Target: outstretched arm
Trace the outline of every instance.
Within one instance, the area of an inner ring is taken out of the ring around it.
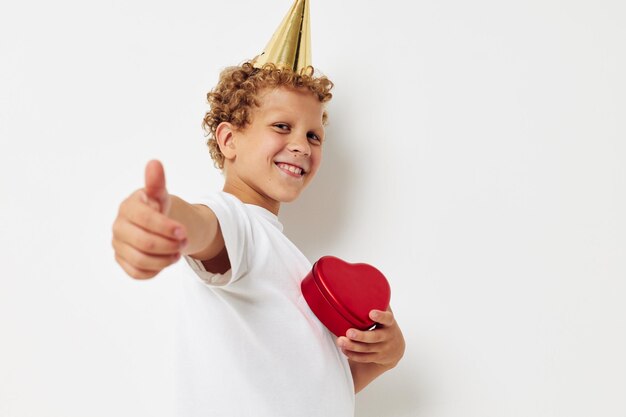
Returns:
[[[337,337],[337,344],[348,358],[354,382],[355,393],[359,392],[380,375],[396,366],[404,354],[405,348],[405,342],[401,331],[390,308],[386,311],[374,310],[370,311],[370,318],[379,324],[376,329],[369,331],[362,331],[355,329],[348,329],[347,336]]]

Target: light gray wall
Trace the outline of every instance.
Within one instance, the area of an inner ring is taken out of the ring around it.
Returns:
[[[287,233],[313,261],[325,253],[374,264],[386,274],[392,285],[392,305],[407,340],[407,352],[401,364],[358,395],[357,417],[625,416],[626,412],[626,219],[626,81],[626,8],[622,1],[459,1],[390,2],[315,0],[311,6],[314,63],[336,82],[323,167],[307,194],[280,213]],[[215,84],[220,69],[260,52],[290,4],[289,0],[213,2],[114,1],[88,2],[62,0],[0,5],[0,303],[0,416],[171,416],[173,408],[171,352],[177,269],[167,270],[150,282],[133,281],[113,262],[110,228],[120,200],[142,184],[144,164],[154,157],[164,162],[170,192],[184,197],[220,188],[221,178],[209,160],[200,126],[207,90]]]

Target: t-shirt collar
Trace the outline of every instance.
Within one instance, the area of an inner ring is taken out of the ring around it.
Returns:
[[[246,206],[256,212],[278,228],[282,233],[283,227],[282,223],[278,220],[278,216],[273,213],[265,208],[254,204],[244,203]]]

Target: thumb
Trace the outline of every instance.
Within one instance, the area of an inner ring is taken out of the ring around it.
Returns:
[[[160,161],[156,160],[150,160],[146,166],[145,173],[145,191],[148,198],[159,203],[161,212],[165,212],[169,201],[169,196],[166,189],[165,176],[163,167]]]

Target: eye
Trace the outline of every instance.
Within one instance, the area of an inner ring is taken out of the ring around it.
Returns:
[[[277,123],[273,125],[275,127],[282,131],[287,132],[290,130],[290,126],[284,123]]]
[[[310,132],[309,131],[308,136],[309,139],[319,143],[321,143],[321,138],[320,140],[319,136],[312,132]]]

